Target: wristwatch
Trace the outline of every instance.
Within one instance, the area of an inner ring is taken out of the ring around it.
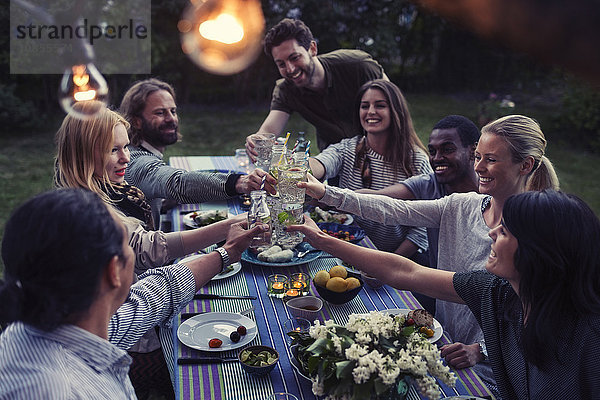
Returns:
[[[219,273],[223,273],[229,266],[231,264],[230,261],[229,255],[226,250],[222,247],[217,247],[214,251],[218,252],[220,255],[222,263],[221,272]]]
[[[480,352],[483,356],[484,357],[484,361],[488,361],[488,354],[486,345],[484,340],[482,340],[478,342],[480,348]]]

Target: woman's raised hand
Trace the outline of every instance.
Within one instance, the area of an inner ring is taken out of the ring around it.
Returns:
[[[316,248],[320,248],[319,246],[323,244],[326,240],[332,237],[327,234],[320,229],[317,225],[309,216],[305,214],[304,219],[304,223],[300,225],[292,225],[285,227],[286,231],[292,232],[297,231],[302,232],[305,236],[304,240]]]
[[[302,188],[306,188],[306,193],[310,196],[318,200],[319,200],[324,196],[325,192],[325,185],[318,180],[311,174],[307,172],[307,176],[308,182],[299,182],[298,187]]]

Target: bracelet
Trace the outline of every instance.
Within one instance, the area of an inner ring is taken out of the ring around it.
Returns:
[[[230,260],[228,252],[222,247],[217,247],[214,251],[218,252],[221,258],[222,264],[222,265],[220,273],[224,272],[226,268],[228,268],[230,264]]]
[[[478,342],[480,348],[480,352],[483,356],[484,357],[484,361],[487,361],[488,359],[488,354],[486,345],[484,340],[482,340]]]

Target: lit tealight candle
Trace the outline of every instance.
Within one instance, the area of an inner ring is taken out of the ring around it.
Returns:
[[[286,296],[293,297],[294,297],[298,296],[299,292],[297,289],[290,289],[286,292]]]
[[[284,297],[284,294],[287,289],[289,284],[287,276],[278,274],[268,276],[268,295],[273,297],[282,298]]]
[[[299,290],[299,295],[304,295],[308,294],[309,290],[310,280],[310,275],[303,273],[294,273],[291,277],[291,287]]]
[[[304,283],[299,281],[294,281],[292,284],[293,288],[298,289],[302,289],[304,287]]]

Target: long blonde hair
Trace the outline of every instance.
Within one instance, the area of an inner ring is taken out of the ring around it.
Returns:
[[[66,116],[55,137],[57,152],[55,160],[55,186],[60,187],[68,187],[88,189],[100,195],[103,200],[109,204],[113,203],[102,188],[111,186],[108,175],[105,169],[107,158],[114,141],[114,128],[119,124],[123,124],[127,130],[130,124],[119,114],[95,102],[88,102],[76,106],[89,115],[91,109],[99,110],[93,117],[86,119],[80,119],[71,115]],[[102,157],[103,177],[94,176],[95,164],[95,159],[98,154]]]
[[[496,135],[504,138],[509,146],[511,152],[512,158],[515,163],[520,163],[530,156],[534,158],[534,166],[528,176],[526,187],[527,191],[537,191],[545,189],[559,190],[559,180],[552,164],[548,158],[544,155],[547,142],[543,133],[538,123],[531,118],[521,115],[509,115],[490,122],[481,129],[482,134],[487,133]]]

